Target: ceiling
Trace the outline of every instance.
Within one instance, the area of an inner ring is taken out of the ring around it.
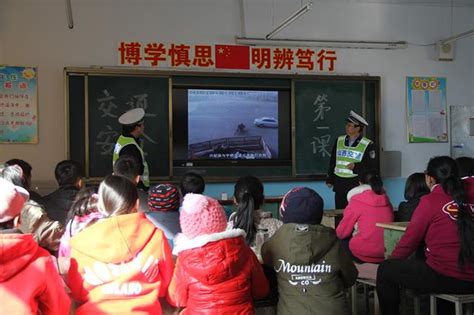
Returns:
[[[474,0],[313,0],[313,3],[322,2],[340,2],[363,3],[371,3],[392,4],[415,5],[438,6],[442,6],[465,7],[474,7]],[[303,4],[310,0],[301,0]]]

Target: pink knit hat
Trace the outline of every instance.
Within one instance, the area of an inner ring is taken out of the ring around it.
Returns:
[[[19,215],[24,204],[29,198],[29,194],[23,187],[13,185],[12,183],[0,177],[0,223],[9,221]]]
[[[199,194],[187,193],[184,198],[180,214],[180,223],[183,234],[188,238],[191,239],[203,234],[209,234],[221,232],[226,229],[227,223],[225,212],[222,206],[215,199]]]

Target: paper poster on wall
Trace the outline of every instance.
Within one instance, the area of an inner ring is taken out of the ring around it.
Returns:
[[[38,110],[37,105],[38,101],[37,92],[37,67],[9,66],[0,66],[0,143],[29,143],[36,144],[38,141]]]
[[[447,109],[446,86],[446,78],[432,77],[407,77],[407,111],[408,133],[408,139],[409,143],[435,142],[448,142],[447,125]]]

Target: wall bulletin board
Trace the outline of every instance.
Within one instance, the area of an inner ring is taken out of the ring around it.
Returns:
[[[434,77],[407,77],[406,81],[407,111],[408,143],[438,142],[448,142],[447,123],[447,108],[446,85],[446,78]]]
[[[19,143],[34,144],[38,143],[38,91],[37,68],[33,67],[17,66],[4,66],[0,65],[0,143]]]

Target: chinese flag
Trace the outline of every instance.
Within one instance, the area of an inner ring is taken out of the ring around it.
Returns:
[[[222,69],[250,69],[250,53],[249,46],[229,45],[215,45],[215,67]]]

